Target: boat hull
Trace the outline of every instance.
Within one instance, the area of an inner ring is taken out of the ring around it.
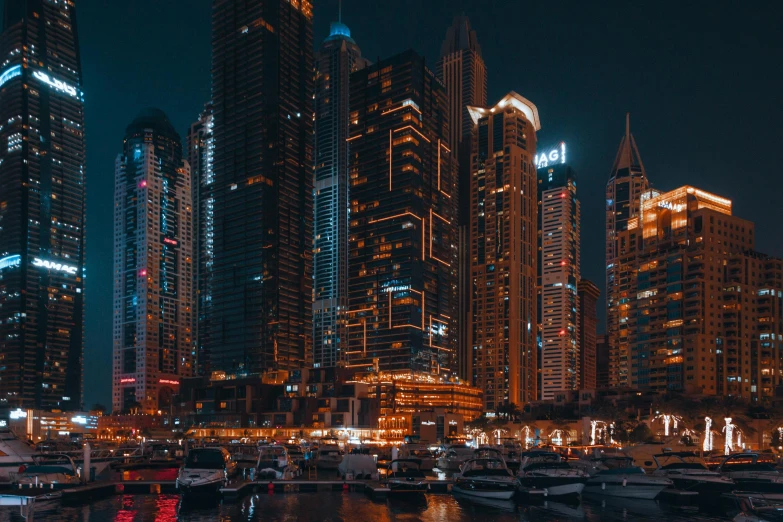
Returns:
[[[224,484],[224,480],[215,478],[217,479],[200,480],[189,483],[181,482],[178,478],[177,483],[177,487],[183,496],[193,498],[215,497],[220,494],[220,490]]]
[[[494,489],[490,488],[472,489],[464,484],[460,485],[456,484],[452,487],[452,492],[466,496],[490,499],[503,500],[511,500],[517,491],[514,489]]]
[[[387,483],[387,486],[390,494],[423,494],[428,491],[429,487],[428,483],[425,481],[407,481],[390,479]]]
[[[528,492],[532,490],[545,490],[547,497],[566,497],[573,496],[578,497],[583,492],[588,478],[572,477],[537,477],[533,478],[520,478],[520,491],[524,492]]]
[[[675,477],[670,475],[669,479],[673,482],[674,488],[686,491],[692,491],[698,493],[700,500],[708,500],[716,495],[718,496],[736,489],[734,482],[724,481],[700,480],[696,478],[684,476]]]
[[[635,483],[629,480],[624,483],[616,481],[608,481],[596,479],[591,479],[585,486],[584,493],[622,498],[631,498],[647,500],[654,500],[667,485],[663,484]]]

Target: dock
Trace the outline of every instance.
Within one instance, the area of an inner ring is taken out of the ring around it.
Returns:
[[[228,485],[220,490],[222,498],[228,502],[236,501],[253,492],[284,493],[329,491],[334,492],[346,491],[363,492],[375,500],[384,500],[389,493],[389,489],[383,484],[377,481],[353,480],[316,480],[296,479],[294,480],[244,480]]]

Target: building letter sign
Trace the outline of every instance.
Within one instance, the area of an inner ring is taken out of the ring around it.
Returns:
[[[68,265],[40,259],[41,258],[33,258],[33,266],[46,268],[51,270],[60,271],[71,275],[75,275],[78,271],[78,267],[72,265]]]
[[[0,269],[15,267],[21,266],[21,255],[11,255],[0,259]]]
[[[21,75],[21,67],[19,64],[8,69],[1,74],[0,75],[0,86],[1,86],[13,78]]]
[[[535,157],[536,168],[545,168],[552,164],[556,164],[558,163],[565,164],[566,160],[566,146],[564,142],[561,142],[558,147],[547,152],[543,152]]]
[[[45,83],[55,90],[69,95],[78,99],[78,92],[76,88],[60,80],[52,78],[48,74],[37,70],[33,72],[33,77],[44,83]]]

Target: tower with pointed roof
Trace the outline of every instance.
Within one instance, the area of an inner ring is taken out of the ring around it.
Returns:
[[[459,165],[458,184],[458,279],[459,283],[457,349],[457,373],[464,379],[470,378],[468,369],[470,353],[468,326],[469,322],[470,280],[469,266],[470,234],[470,220],[471,140],[473,121],[468,110],[468,106],[483,107],[487,106],[487,75],[480,45],[466,15],[456,16],[447,31],[436,67],[437,76],[445,85],[448,105],[449,125],[449,146]]]
[[[629,223],[639,219],[642,201],[648,197],[650,188],[645,169],[634,138],[630,131],[630,115],[626,113],[626,127],[606,188],[606,284],[607,306],[607,331],[610,357],[609,384],[613,387],[629,386],[629,362],[628,340],[629,336],[627,318],[630,301],[633,297],[628,294],[628,279],[627,270],[634,268],[620,262],[635,245],[622,244],[620,233],[628,229]]]
[[[348,281],[349,182],[348,175],[348,146],[350,74],[366,65],[367,61],[362,58],[360,49],[351,36],[350,29],[341,22],[341,11],[336,22],[332,23],[329,36],[322,43],[316,55],[315,108],[314,231],[314,254],[313,350],[307,361],[318,367],[334,366],[345,360],[347,299]]]

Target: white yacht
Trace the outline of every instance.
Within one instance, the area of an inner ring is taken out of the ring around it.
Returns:
[[[523,453],[518,475],[521,492],[529,492],[533,490],[545,490],[547,497],[570,496],[580,496],[590,475],[582,470],[573,468],[563,461],[559,454],[547,451],[536,450]]]
[[[237,473],[237,466],[226,449],[221,447],[208,447],[204,448],[192,449],[188,452],[184,465],[179,472],[176,485],[183,495],[195,497],[199,495],[216,495],[227,481]]]
[[[283,479],[290,480],[295,476],[298,468],[295,464],[290,461],[287,450],[284,446],[278,445],[262,445],[258,447],[256,469],[256,478],[259,480],[272,479],[279,480]]]
[[[77,471],[77,465],[69,455],[39,455],[33,456],[33,464],[25,465],[19,471],[11,474],[12,487],[29,488],[61,489],[81,484],[81,479]]]
[[[405,443],[400,448],[399,458],[404,459],[417,459],[421,461],[420,469],[424,471],[430,471],[436,466],[436,459],[432,452],[425,444],[415,443]]]
[[[727,493],[735,489],[735,485],[731,478],[721,476],[718,472],[710,471],[699,456],[692,452],[667,452],[652,456],[657,468],[651,475],[658,477],[664,477],[673,481],[675,489],[698,492],[700,501],[708,501],[714,499],[722,494]]]
[[[331,444],[319,446],[316,455],[316,464],[319,469],[337,469],[343,458],[339,446]]]
[[[776,457],[772,454],[767,454],[751,452],[728,454],[717,468],[716,472],[733,480],[736,485],[736,491],[762,493],[768,500],[772,498],[783,501],[783,475],[776,468]]]
[[[456,471],[460,470],[462,465],[468,460],[473,457],[474,449],[467,446],[463,445],[451,445],[446,447],[436,461],[436,467],[441,471]]]
[[[616,497],[654,500],[662,490],[673,486],[673,482],[665,477],[646,475],[643,469],[635,465],[631,457],[621,454],[610,454],[591,459],[591,463],[594,470],[587,482],[584,491],[586,493]]]
[[[507,467],[502,458],[488,458],[468,459],[463,465],[459,473],[454,477],[455,481],[453,488],[454,493],[477,497],[504,500],[512,499],[518,488],[518,481]]]

